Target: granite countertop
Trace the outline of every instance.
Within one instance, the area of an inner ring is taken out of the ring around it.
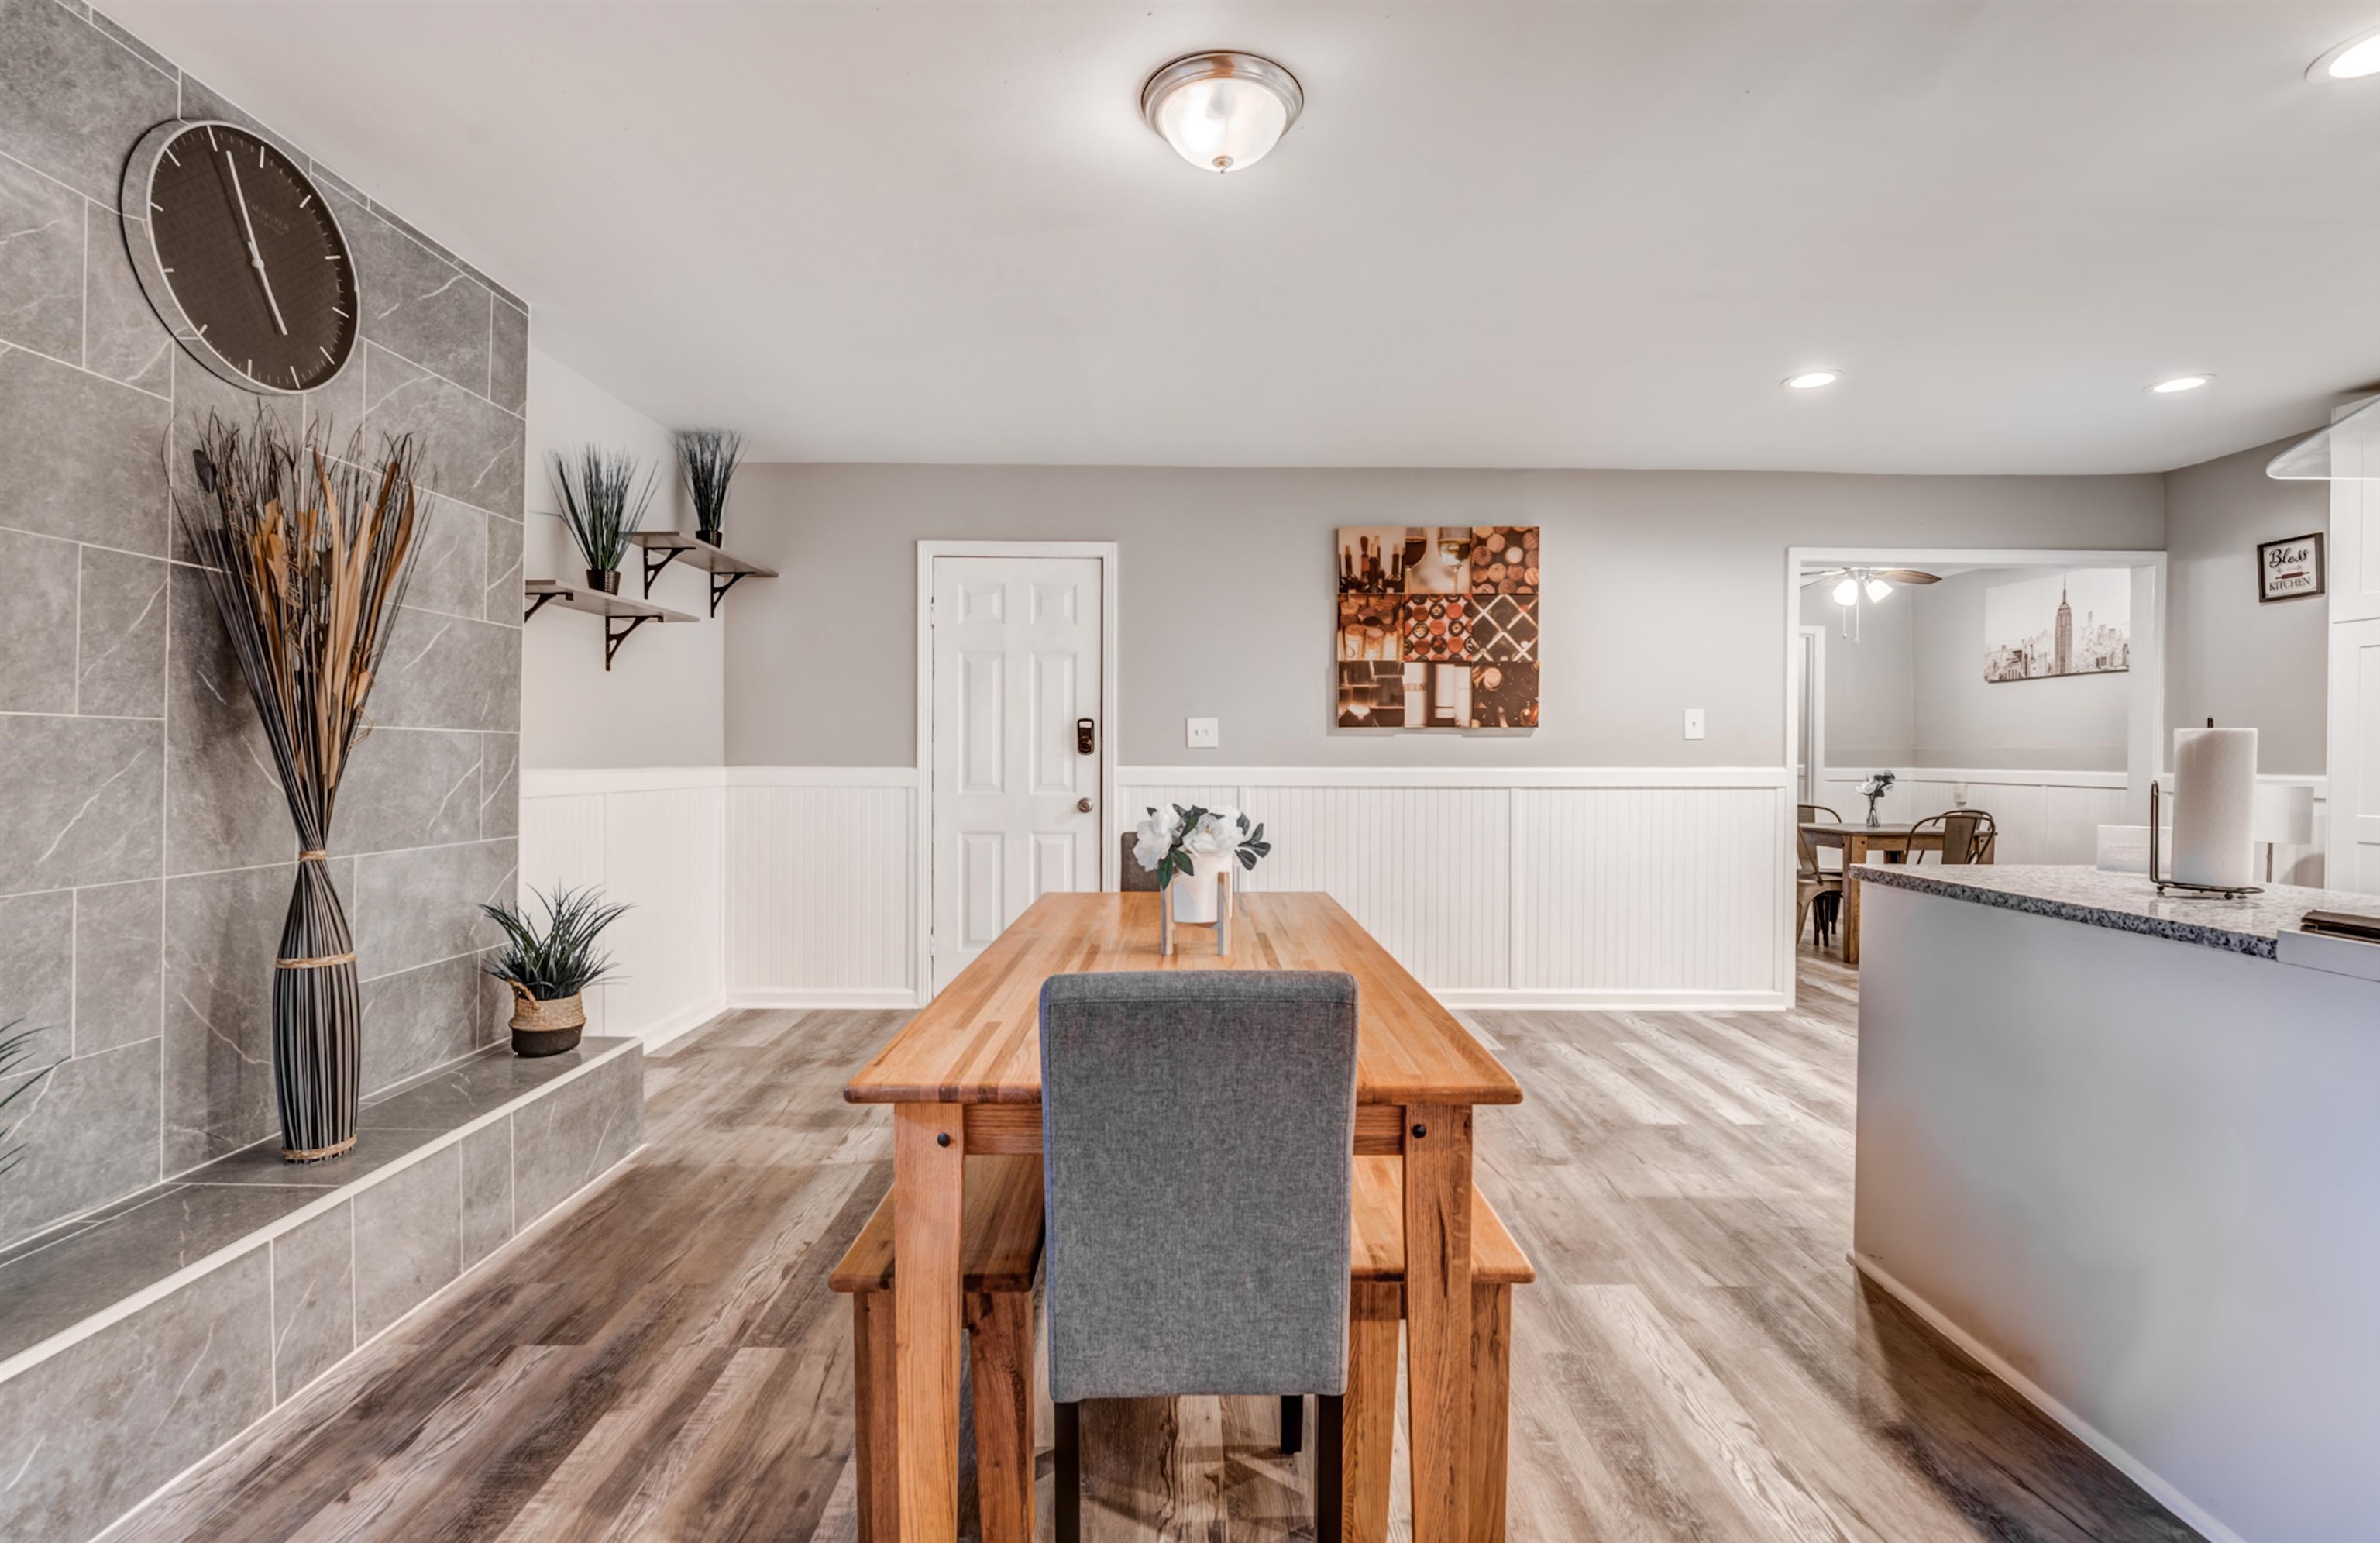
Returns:
[[[2380,916],[2380,896],[2279,885],[2237,899],[2159,896],[2144,874],[2107,873],[2086,866],[1962,866],[1862,864],[1849,869],[1860,881],[2267,958],[2276,956],[2277,931],[2296,924],[2310,910],[2328,909]]]

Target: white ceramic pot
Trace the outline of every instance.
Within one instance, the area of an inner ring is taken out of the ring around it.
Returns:
[[[1220,886],[1217,876],[1227,870],[1234,860],[1232,853],[1208,855],[1188,853],[1194,870],[1187,878],[1178,876],[1172,881],[1171,889],[1173,918],[1178,922],[1210,925],[1220,920]]]

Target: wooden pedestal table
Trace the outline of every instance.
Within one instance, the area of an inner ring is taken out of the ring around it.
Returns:
[[[1475,1105],[1520,1103],[1521,1087],[1493,1056],[1327,894],[1254,893],[1236,896],[1232,953],[1160,952],[1158,894],[1049,894],[1034,904],[846,1085],[846,1100],[894,1105],[894,1233],[900,1266],[893,1283],[895,1434],[900,1536],[904,1543],[953,1543],[955,1538],[964,1161],[967,1153],[1038,1155],[1041,1138],[1038,994],[1048,976],[1086,971],[1208,968],[1343,970],[1357,979],[1359,1023],[1355,1152],[1402,1158],[1407,1268],[1404,1283],[1415,1543],[1464,1543],[1469,1535],[1468,1467],[1472,1336],[1472,1128]]]
[[[1844,854],[1845,874],[1841,917],[1843,960],[1847,966],[1857,966],[1860,955],[1860,888],[1848,872],[1863,864],[1870,852],[1882,854],[1888,863],[1903,862],[1912,852],[1942,851],[1945,832],[1939,828],[1915,832],[1909,822],[1887,822],[1872,825],[1860,822],[1808,821],[1799,827],[1813,847],[1840,850]]]

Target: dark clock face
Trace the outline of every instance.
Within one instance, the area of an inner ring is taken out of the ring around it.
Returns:
[[[326,383],[344,367],[358,334],[357,280],[344,236],[323,197],[288,156],[249,132],[222,122],[162,127],[144,140],[128,176],[147,173],[148,236],[154,260],[137,264],[169,324],[211,369],[253,389],[302,392]],[[128,197],[128,213],[140,206]]]

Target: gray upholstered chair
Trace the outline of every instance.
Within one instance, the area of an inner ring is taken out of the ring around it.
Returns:
[[[1281,1396],[1286,1415],[1292,1395],[1321,1394],[1317,1469],[1317,1538],[1337,1543],[1342,1521],[1342,1396],[1346,1386],[1352,1167],[1357,1032],[1355,982],[1345,973],[1183,970],[1051,976],[1041,995],[1049,1380],[1058,1417],[1054,1494],[1058,1543],[1080,1538],[1080,1401],[1189,1394]]]
[[[1156,893],[1161,888],[1155,872],[1142,867],[1135,854],[1135,835],[1130,831],[1120,835],[1122,851],[1120,888],[1122,893]]]

